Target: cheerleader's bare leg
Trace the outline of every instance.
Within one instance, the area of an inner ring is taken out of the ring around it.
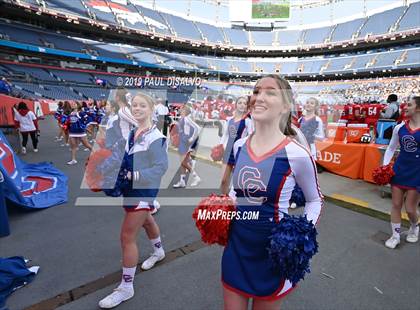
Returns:
[[[66,164],[72,165],[77,163],[76,156],[77,149],[79,142],[79,138],[75,137],[70,137],[69,139],[71,150],[71,155],[72,159]]]
[[[99,307],[105,309],[109,309],[117,306],[121,303],[133,297],[134,293],[133,283],[139,256],[137,244],[137,238],[139,230],[144,224],[149,213],[147,210],[146,211],[126,212],[122,225],[120,236],[123,263],[122,272],[122,279],[120,284],[114,291],[99,302]]]
[[[385,246],[389,248],[393,249],[400,243],[401,221],[401,212],[403,204],[404,198],[404,190],[396,186],[392,186],[392,198],[391,221],[392,236],[385,242]]]
[[[143,262],[141,268],[144,270],[148,270],[152,268],[155,264],[165,258],[165,254],[160,236],[160,230],[151,213],[149,213],[143,226],[145,230],[152,247],[153,251],[148,259]]]
[[[81,140],[82,144],[88,149],[91,151],[92,151],[92,147],[89,143],[86,136],[84,137],[82,137]]]
[[[223,288],[224,304],[224,310],[247,310],[248,308],[248,303],[249,299],[232,291],[225,288]]]
[[[406,211],[410,221],[410,226],[406,239],[407,242],[413,243],[418,241],[419,232],[418,217],[417,208],[419,204],[420,196],[417,190],[407,190],[405,205]]]
[[[281,299],[272,301],[259,300],[255,300],[254,298],[252,309],[255,310],[280,310],[282,301]]]

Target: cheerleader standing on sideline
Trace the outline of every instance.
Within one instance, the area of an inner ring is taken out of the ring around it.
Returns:
[[[130,132],[126,147],[122,168],[128,170],[127,177],[130,181],[130,186],[123,191],[125,215],[121,230],[122,264],[122,279],[120,285],[109,295],[99,302],[100,308],[112,308],[134,296],[133,282],[139,257],[138,247],[136,241],[139,229],[144,228],[154,250],[153,254],[140,266],[146,270],[152,268],[156,262],[164,259],[165,255],[162,245],[159,228],[150,213],[153,208],[153,201],[158,192],[162,178],[168,167],[167,145],[166,139],[158,129],[152,125],[152,116],[154,104],[153,100],[149,97],[138,93],[132,100],[131,109],[133,117],[137,120],[138,126]]]
[[[191,111],[190,107],[184,105],[181,109],[181,117],[178,123],[179,137],[179,142],[178,151],[180,155],[181,159],[181,172],[180,179],[177,183],[172,186],[175,188],[182,188],[186,187],[186,172],[192,173],[193,179],[190,186],[194,187],[200,183],[201,179],[198,175],[195,170],[195,161],[193,153],[198,146],[198,139],[200,128],[190,117]]]
[[[293,187],[297,184],[301,187],[306,199],[305,212],[309,221],[316,224],[320,215],[323,198],[319,189],[316,169],[313,159],[307,149],[288,136],[296,136],[291,126],[291,108],[293,101],[293,93],[287,81],[275,75],[270,75],[259,80],[256,85],[250,103],[250,108],[255,127],[253,134],[236,142],[234,146],[236,160],[233,175],[233,195],[236,200],[237,211],[259,211],[258,220],[232,220],[228,242],[223,254],[222,263],[222,278],[224,289],[224,299],[225,309],[244,310],[248,308],[249,299],[253,297],[253,310],[280,309],[280,299],[293,289],[290,281],[282,278],[272,271],[268,252],[269,240],[273,227],[281,220],[283,212],[287,213]]]
[[[63,137],[64,134],[63,129],[60,125],[60,121],[64,111],[63,106],[63,102],[60,101],[58,104],[56,112],[54,114],[54,118],[56,119],[58,126],[59,129],[58,134],[55,138],[55,141],[62,141]]]
[[[411,224],[406,239],[407,242],[414,243],[418,241],[419,230],[417,210],[420,196],[420,100],[420,96],[416,96],[411,99],[405,108],[407,119],[394,128],[392,137],[384,156],[384,165],[389,164],[399,144],[400,152],[393,166],[395,176],[391,179],[392,197],[391,222],[392,235],[385,243],[386,247],[393,249],[400,243],[401,217],[401,212],[405,197],[405,207]]]
[[[304,108],[306,112],[306,115],[299,118],[298,123],[299,121],[301,131],[302,131],[310,147],[312,157],[316,161],[316,149],[315,140],[323,140],[325,137],[322,120],[318,116],[319,106],[319,102],[316,98],[312,97],[306,101]]]
[[[82,110],[82,106],[79,102],[77,105],[77,110],[75,109],[69,116],[67,121],[68,125],[69,135],[71,150],[72,159],[66,164],[71,165],[77,164],[76,155],[77,149],[80,142],[89,150],[92,151],[92,147],[87,140],[86,129],[86,121],[88,116]]]
[[[60,125],[63,131],[64,139],[64,140],[61,145],[62,147],[69,146],[69,140],[68,121],[69,117],[73,110],[71,104],[67,101],[65,101],[63,105],[63,112],[60,119]]]
[[[235,104],[235,109],[232,117],[227,117],[223,135],[219,143],[224,146],[223,167],[223,176],[221,184],[221,194],[228,194],[231,176],[235,161],[233,151],[233,146],[236,141],[249,135],[253,132],[253,123],[248,112],[248,97],[242,97],[238,98]]]
[[[137,121],[133,116],[130,109],[131,101],[131,95],[124,89],[118,89],[115,94],[115,101],[119,107],[117,111],[119,128],[121,130],[121,134],[127,142],[130,131],[132,128],[137,126]],[[152,203],[154,203],[154,208],[151,214],[155,214],[160,208],[160,203],[156,200]]]

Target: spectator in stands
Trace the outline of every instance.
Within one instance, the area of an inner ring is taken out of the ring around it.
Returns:
[[[32,141],[34,152],[38,152],[38,147],[37,149],[38,141],[37,134],[39,131],[37,119],[34,113],[29,110],[25,102],[20,102],[17,108],[17,112],[15,109],[15,114],[14,118],[16,127],[20,132],[22,136],[22,154],[26,154],[26,147],[28,140],[28,135],[30,135]]]
[[[3,94],[9,95],[11,93],[12,89],[10,84],[5,77],[2,77],[0,80],[0,93]]]
[[[385,119],[392,119],[397,120],[399,116],[399,112],[398,97],[396,94],[392,94],[388,96],[387,101],[387,106],[383,112],[381,112],[381,117]]]

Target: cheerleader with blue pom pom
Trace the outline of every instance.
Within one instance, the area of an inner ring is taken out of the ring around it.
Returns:
[[[297,136],[291,124],[291,108],[293,101],[293,93],[287,81],[275,75],[270,75],[259,80],[256,85],[251,100],[251,113],[255,126],[255,133],[236,142],[234,146],[235,164],[231,197],[236,200],[236,210],[242,213],[246,211],[259,211],[258,220],[232,220],[227,245],[224,251],[222,261],[222,277],[225,309],[248,309],[249,300],[253,298],[253,309],[280,309],[281,298],[290,293],[309,270],[309,260],[318,250],[315,225],[318,221],[321,212],[323,197],[320,192],[315,164],[309,151],[290,137]],[[288,215],[289,202],[293,189],[298,183],[306,199],[304,216],[298,217]]]

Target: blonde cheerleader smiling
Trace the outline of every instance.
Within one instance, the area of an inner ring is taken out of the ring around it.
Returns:
[[[140,266],[145,270],[152,268],[157,262],[164,259],[165,255],[162,245],[159,228],[151,214],[154,207],[153,202],[158,193],[162,178],[168,167],[167,143],[165,138],[152,122],[152,116],[154,105],[152,98],[142,94],[137,94],[132,100],[131,113],[137,122],[137,126],[129,134],[121,170],[128,182],[122,189],[124,200],[124,206],[125,214],[121,230],[122,266],[122,279],[120,285],[109,295],[98,303],[101,308],[112,308],[133,297],[134,293],[133,283],[139,258],[139,252],[137,244],[137,238],[140,228],[144,228],[153,248],[153,254]]]

